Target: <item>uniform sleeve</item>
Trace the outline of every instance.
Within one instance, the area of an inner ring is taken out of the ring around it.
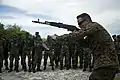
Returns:
[[[94,33],[98,31],[98,26],[97,28],[98,24],[97,23],[93,23],[93,24],[88,25],[86,29],[84,30],[80,30],[76,32],[71,33],[68,35],[72,38],[74,38],[77,39],[75,38],[80,39],[88,35],[94,34]]]

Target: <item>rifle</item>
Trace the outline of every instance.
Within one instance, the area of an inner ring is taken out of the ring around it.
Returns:
[[[31,21],[34,23],[44,24],[56,27],[61,28],[67,29],[69,31],[78,31],[80,29],[76,27],[77,26],[65,24],[61,23],[53,22],[46,21],[44,22],[40,22],[38,18],[38,21]]]

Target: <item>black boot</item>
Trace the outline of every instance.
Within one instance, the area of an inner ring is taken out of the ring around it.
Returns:
[[[33,69],[33,73],[36,73],[36,71],[37,70]]]
[[[66,70],[69,70],[69,65],[67,65],[66,68]]]

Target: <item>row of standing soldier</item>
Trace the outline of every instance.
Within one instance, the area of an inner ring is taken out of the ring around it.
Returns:
[[[87,46],[89,45],[86,45],[87,39],[85,41],[84,39],[79,42],[74,41],[70,39],[66,39],[62,40],[59,39],[59,37],[58,35],[56,39],[52,39],[52,37],[48,35],[47,39],[45,43],[49,50],[48,50],[41,44],[43,43],[41,38],[38,32],[36,32],[36,36],[35,37],[31,37],[28,32],[25,40],[23,39],[19,36],[14,36],[8,41],[7,39],[0,37],[0,52],[1,50],[0,57],[1,57],[0,64],[0,72],[2,72],[3,62],[4,59],[5,61],[5,66],[8,71],[9,69],[9,72],[13,71],[13,67],[16,72],[19,72],[19,60],[21,59],[22,70],[27,71],[27,65],[28,63],[28,71],[31,72],[31,71],[36,72],[36,68],[37,66],[37,71],[41,71],[41,65],[42,55],[42,51],[44,51],[44,70],[46,70],[47,60],[49,56],[50,60],[50,63],[52,67],[52,70],[54,70],[54,66],[57,67],[60,65],[60,70],[62,70],[65,66],[67,70],[72,67],[72,68],[76,69],[78,66],[78,60],[79,62],[79,66],[81,69],[84,68],[83,71],[86,71],[86,69],[88,66],[89,64],[89,71],[93,70],[92,69],[91,56],[90,50]],[[9,56],[10,64],[8,68],[8,65],[8,56]],[[13,62],[15,59],[15,67],[13,66]],[[26,61],[26,57],[28,57],[28,62],[27,64]],[[80,47],[84,45],[84,49],[83,47]],[[18,57],[20,56],[21,58]],[[8,54],[9,52],[9,55]]]

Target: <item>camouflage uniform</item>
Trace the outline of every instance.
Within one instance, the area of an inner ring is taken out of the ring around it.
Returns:
[[[1,37],[0,39],[0,73],[2,73],[3,61],[4,57],[3,52],[4,41]]]
[[[22,63],[22,67],[24,71],[27,71],[26,60],[26,55],[28,58],[28,64],[29,72],[31,72],[32,66],[32,51],[31,53],[32,48],[32,44],[30,36],[28,36],[27,39],[24,40],[24,45],[23,50],[24,52],[22,54],[22,58],[21,56],[22,60],[21,58]]]
[[[72,41],[70,38],[69,40],[69,66],[71,69],[71,65],[74,64],[74,59],[75,47],[75,41]],[[71,61],[72,59],[72,63]]]
[[[61,52],[60,54],[61,48],[60,40],[56,40],[55,42],[54,49],[54,58],[56,66],[57,68],[59,66],[60,56]]]
[[[117,55],[115,51],[115,47],[110,35],[105,28],[104,28],[99,24],[95,22],[92,22],[92,21],[89,15],[85,13],[82,14],[78,16],[77,17],[79,26],[82,27],[80,28],[82,29],[77,32],[72,33],[67,36],[75,39],[79,39],[84,37],[87,36],[88,40],[89,45],[90,43],[90,49],[92,50],[94,63],[94,69],[92,73],[89,78],[91,80],[113,80],[114,77],[118,68],[118,59]],[[100,73],[100,72],[99,72],[100,70],[103,74]],[[107,68],[106,72],[104,71],[106,69]],[[105,72],[104,74],[102,71],[103,71]],[[106,74],[108,73],[109,71],[109,74]],[[93,74],[96,73],[98,74]],[[104,76],[105,75],[107,76]]]
[[[23,67],[23,57],[22,59],[24,45],[24,38],[23,40],[21,36],[17,38],[20,38],[18,39],[20,44],[19,45],[19,54],[21,58],[21,64]]]
[[[80,45],[76,42],[75,41],[74,45],[75,43],[74,48],[75,46],[74,53],[71,54],[73,54],[72,57],[72,65],[75,70],[77,68],[78,58],[78,53],[79,49],[78,45]]]
[[[19,64],[19,51],[18,40],[16,36],[14,36],[10,42],[10,59],[9,57],[10,61],[10,68],[9,72],[11,72],[13,68],[13,64],[14,58],[15,60],[15,68],[14,68],[16,71],[16,72],[20,71],[18,70]]]
[[[53,42],[51,41],[53,41],[50,37],[49,35],[47,38],[46,45],[47,43],[47,47],[49,47],[49,51],[46,51],[45,49],[44,58],[44,70],[46,70],[47,61],[48,57],[49,57],[52,68],[53,71],[54,69],[54,62],[53,58],[54,60],[54,55]]]
[[[4,52],[4,57],[5,63],[4,63],[6,71],[7,70],[9,70],[8,65],[8,56],[9,58],[8,52],[8,48],[9,42],[6,38],[4,44],[4,49],[3,54]]]
[[[66,69],[68,70],[70,66],[69,64],[69,60],[70,56],[69,58],[70,53],[69,55],[69,49],[67,40],[66,40],[62,42],[61,52],[60,57],[60,70],[64,69],[63,68],[63,61],[65,56],[65,58],[66,62],[65,60]]]
[[[89,71],[91,71],[91,50],[88,48],[84,48],[84,66],[83,71],[86,71],[86,67],[87,69],[89,66]]]
[[[34,48],[35,50],[33,58],[33,72],[37,72],[35,70],[37,64],[37,71],[41,71],[40,66],[41,66],[42,54],[43,49],[42,44],[42,40],[40,36],[36,36],[34,40]]]

